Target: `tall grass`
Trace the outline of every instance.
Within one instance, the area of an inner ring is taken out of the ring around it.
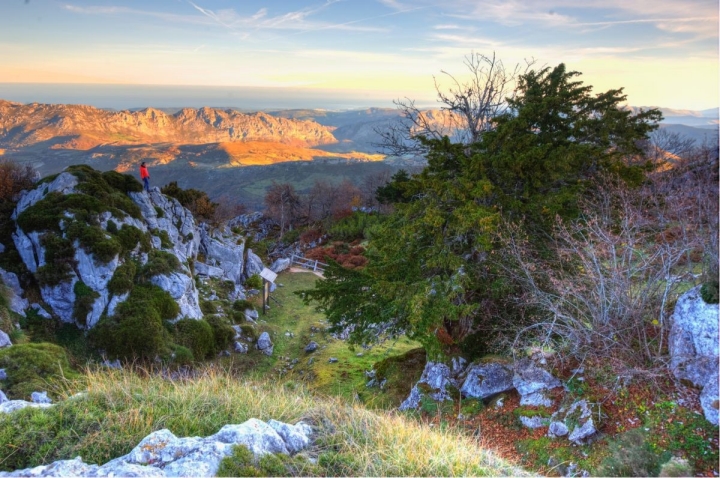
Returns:
[[[300,386],[239,379],[223,369],[208,367],[191,380],[171,381],[139,369],[115,371],[89,370],[83,380],[87,388],[86,395],[70,398],[78,389],[79,382],[68,383],[64,394],[67,398],[54,407],[43,410],[24,410],[0,418],[0,469],[9,470],[33,466],[80,455],[87,463],[102,463],[127,453],[145,436],[158,429],[167,428],[178,436],[207,436],[215,433],[225,424],[242,422],[253,417],[263,420],[273,419],[293,423],[302,419],[312,423],[316,431],[315,443],[308,453],[318,459],[319,470],[326,475],[381,476],[448,476],[517,475],[523,472],[482,448],[482,441],[474,441],[451,429],[441,430],[419,423],[394,412],[373,412],[337,399],[315,396]]]

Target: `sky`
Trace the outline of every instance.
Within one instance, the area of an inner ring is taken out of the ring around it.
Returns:
[[[509,68],[533,59],[537,68],[565,63],[570,70],[582,72],[581,80],[598,92],[624,86],[630,105],[699,110],[718,107],[718,0],[269,0],[0,0],[0,98],[25,102],[73,102],[105,107],[176,106],[208,106],[263,107],[393,106],[393,100],[407,98],[421,105],[436,105],[436,84],[446,89],[454,77],[463,82],[466,56],[476,53],[497,57]]]

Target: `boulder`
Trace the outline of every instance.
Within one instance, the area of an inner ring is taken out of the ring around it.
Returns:
[[[257,310],[251,309],[246,309],[244,312],[245,320],[252,323],[256,323],[256,322],[259,318],[259,313]]]
[[[9,401],[7,397],[3,391],[1,389],[0,391],[0,404],[4,403],[8,401]]]
[[[525,416],[520,416],[519,420],[523,426],[533,429],[545,427],[549,425],[550,419],[545,417],[537,416],[531,416],[533,417]]]
[[[278,258],[280,259],[275,260],[271,266],[269,267],[273,272],[278,273],[279,273],[287,269],[291,266],[291,262],[289,258]]]
[[[8,334],[1,330],[0,331],[0,348],[4,348],[7,347],[12,346],[12,343],[10,338]]]
[[[568,407],[562,407],[556,412],[552,416],[550,420],[550,427],[547,435],[553,438],[567,435],[570,441],[578,445],[587,443],[598,431],[598,425],[594,420],[592,411],[587,401],[583,399],[573,403]]]
[[[244,276],[246,279],[256,274],[260,274],[260,273],[264,268],[261,258],[254,253],[252,249],[248,249],[247,252],[247,260],[246,260]]]
[[[700,294],[700,285],[683,294],[677,301],[673,315],[669,340],[670,366],[674,376],[680,380],[686,381],[699,388],[703,388],[713,376],[717,379],[718,371],[719,343],[718,322],[718,304],[706,304]]]
[[[296,454],[309,446],[311,442],[312,428],[303,422],[300,422],[295,425],[288,424],[271,419],[267,423],[283,440],[287,449],[290,454]]]
[[[269,335],[267,332],[262,332],[257,341],[256,348],[264,354],[269,356],[272,355],[274,347]]]
[[[26,408],[47,408],[53,406],[52,404],[42,403],[36,403],[23,400],[9,400],[0,404],[0,413],[9,413]]]
[[[513,387],[513,378],[514,374],[512,366],[498,361],[499,362],[476,363],[469,366],[465,371],[466,377],[460,389],[461,394],[465,397],[472,398],[485,399],[497,394],[511,390]]]
[[[237,353],[245,354],[249,351],[248,345],[238,341],[234,341],[234,351]]]
[[[711,376],[705,385],[700,395],[700,402],[706,419],[714,425],[718,426],[719,405],[720,401],[719,392],[718,375],[716,374]]]
[[[235,284],[241,283],[243,270],[244,260],[243,258],[245,245],[242,241],[238,244],[238,235],[232,234],[227,236],[222,234],[217,230],[210,234],[207,227],[202,227],[200,230],[200,250],[205,256],[208,268],[206,275],[210,277],[216,277],[231,281]],[[200,273],[197,268],[196,266],[196,271]]]
[[[32,392],[31,397],[31,401],[34,403],[47,404],[51,404],[52,400],[48,397],[47,392],[43,391],[44,392]]]
[[[537,365],[533,360],[525,358],[515,362],[513,380],[513,385],[517,390],[521,397],[520,406],[552,406],[552,401],[546,396],[546,391],[562,386],[561,382],[547,371]]]
[[[449,387],[457,388],[457,381],[453,378],[451,370],[449,366],[445,364],[434,362],[427,362],[421,378],[411,390],[410,395],[399,405],[399,410],[417,409],[423,396],[427,396],[436,401],[453,400],[448,389]]]
[[[311,353],[315,351],[319,346],[317,342],[313,341],[311,341],[304,349],[305,352],[307,353]]]
[[[30,307],[36,311],[39,316],[45,319],[52,319],[52,315],[43,308],[43,307],[36,303],[32,303]]]
[[[78,279],[77,275],[72,271],[70,281],[64,281],[52,286],[45,285],[40,288],[42,298],[51,309],[60,319],[63,323],[76,323],[73,315],[76,296],[75,297],[74,287]]]
[[[29,308],[29,303],[27,299],[23,298],[24,292],[20,286],[19,280],[16,274],[0,268],[0,285],[4,284],[9,302],[9,308],[14,312],[24,317],[25,315],[25,309]]]

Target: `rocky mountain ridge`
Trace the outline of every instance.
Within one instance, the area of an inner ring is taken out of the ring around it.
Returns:
[[[117,145],[167,143],[186,144],[199,144],[244,141],[266,141],[303,146],[313,146],[337,142],[331,133],[332,129],[312,121],[277,118],[262,112],[246,114],[231,110],[222,110],[206,107],[198,109],[185,108],[171,115],[157,109],[151,108],[133,112],[127,111],[113,112],[85,105],[44,104],[32,103],[27,105],[0,100],[0,148],[14,149],[40,145],[56,149],[69,149],[86,150],[105,144]]]

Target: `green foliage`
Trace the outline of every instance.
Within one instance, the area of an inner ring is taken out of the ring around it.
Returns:
[[[66,235],[71,241],[78,240],[80,246],[88,252],[94,255],[99,261],[107,263],[114,259],[120,253],[122,249],[121,243],[114,237],[107,234],[100,226],[92,225],[88,225],[79,221],[75,221],[68,226]]]
[[[255,307],[250,301],[242,299],[244,300],[237,300],[233,302],[232,306],[233,310],[241,312],[243,312],[246,310],[255,310]]]
[[[27,343],[18,344],[0,350],[0,368],[4,368],[8,378],[3,381],[2,388],[10,399],[16,399],[29,400],[32,392],[39,391],[47,391],[50,396],[57,397],[57,388],[64,378],[71,379],[77,379],[80,375],[71,368],[65,350],[58,345],[47,343]]]
[[[135,262],[131,260],[127,260],[127,261],[119,265],[116,269],[111,279],[108,283],[108,291],[114,295],[119,295],[130,291],[133,286],[133,281],[137,270],[137,266]]]
[[[167,231],[165,230],[158,230],[160,231],[155,231],[160,239],[162,248],[169,249],[173,248],[173,244],[171,240]]]
[[[225,318],[218,316],[210,316],[205,319],[212,329],[214,341],[214,352],[218,352],[227,349],[233,341],[235,336],[235,331]]]
[[[204,315],[205,314],[213,314],[218,313],[218,303],[214,301],[202,300],[200,302],[200,308]]]
[[[190,365],[195,361],[195,357],[190,349],[184,346],[175,344],[171,346],[173,355],[172,356],[172,360],[174,364],[181,366],[185,366]]]
[[[379,221],[380,217],[377,213],[367,213],[360,211],[354,211],[351,215],[347,216],[332,224],[327,232],[333,239],[350,242],[356,239],[362,239],[366,238],[366,231],[371,225],[375,224]]]
[[[143,232],[136,227],[124,224],[117,234],[117,238],[121,246],[123,251],[128,252],[134,250],[140,243],[140,251],[145,252],[149,252],[151,248],[151,243],[149,235]]]
[[[245,283],[246,287],[254,289],[261,289],[263,284],[262,283],[262,279],[258,274],[254,274],[245,281]]]
[[[141,269],[139,274],[141,278],[148,280],[157,275],[168,275],[180,268],[180,264],[179,261],[175,255],[164,251],[152,249],[148,255],[148,261]]]
[[[116,222],[112,220],[108,220],[107,222],[106,229],[108,233],[115,235],[117,235],[118,231],[118,227]]]
[[[663,457],[653,452],[647,440],[647,434],[640,429],[632,429],[618,436],[609,442],[609,456],[604,459],[599,468],[598,472],[599,476],[658,476],[662,462],[670,457]]]
[[[124,175],[122,182],[118,188],[114,186],[116,176],[110,172],[106,173],[101,173],[86,165],[69,166],[66,170],[76,176],[80,181],[76,189],[98,200],[102,204],[111,212],[122,211],[135,218],[141,218],[141,213],[140,209],[127,195],[128,190],[138,192],[137,187],[141,184],[130,175]],[[106,181],[110,177],[110,182]]]
[[[378,382],[386,381],[383,387],[383,391],[389,395],[394,406],[398,406],[407,397],[415,383],[419,380],[426,363],[426,354],[424,348],[416,348],[410,350],[403,354],[394,356],[390,356],[374,364],[375,377]]]
[[[164,210],[158,206],[154,206],[154,209],[158,218],[164,218],[165,216]]]
[[[132,174],[122,174],[115,171],[107,171],[102,173],[102,177],[109,186],[124,193],[135,192],[140,192],[143,190],[143,186]]]
[[[182,319],[174,324],[174,339],[177,344],[182,345],[188,348],[192,351],[194,357],[199,360],[205,359],[215,351],[215,343],[213,330],[209,323],[204,320],[186,319]]]
[[[710,281],[705,283],[701,286],[700,293],[702,298],[706,303],[711,304],[717,304],[720,300],[720,296],[719,285],[718,281]]]
[[[410,177],[405,169],[399,169],[392,177],[390,181],[386,184],[377,188],[375,196],[378,201],[382,204],[392,204],[408,202],[410,201],[411,197],[408,190],[408,186],[410,181]]]
[[[175,318],[179,313],[179,307],[168,293],[156,286],[147,284],[142,284],[134,286],[127,300],[118,305],[114,317],[103,317],[94,328],[89,331],[88,337],[90,341],[96,348],[104,350],[112,358],[133,359],[131,358],[152,359],[168,344],[168,337],[163,325],[163,321]]]
[[[92,311],[92,307],[95,301],[100,295],[83,282],[79,280],[74,284],[75,301],[73,311],[73,317],[80,326],[85,326],[88,314]]]
[[[232,454],[221,461],[217,474],[220,477],[243,477],[262,476],[259,471],[254,465],[254,454],[244,445],[237,445],[233,447]]]
[[[74,254],[75,252],[71,241],[52,233],[46,233],[41,238],[41,243],[45,249],[45,258],[46,264],[37,269],[35,276],[40,285],[54,286],[70,278],[75,264]]]

